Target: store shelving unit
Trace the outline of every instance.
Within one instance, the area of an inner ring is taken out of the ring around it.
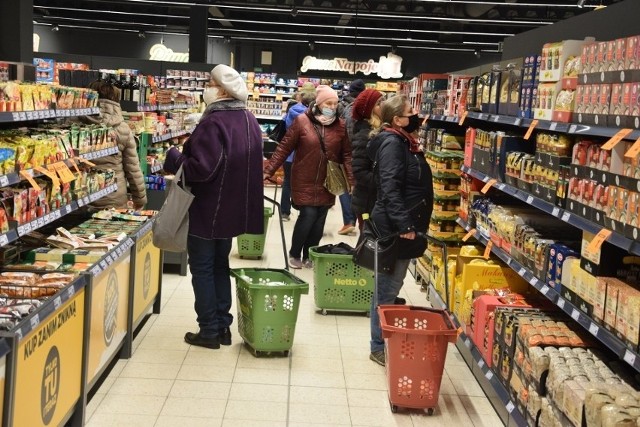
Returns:
[[[560,293],[502,249],[491,244],[492,252],[546,298],[569,316],[604,346],[635,370],[640,373],[640,353],[630,348],[612,332],[594,320],[586,313],[563,297]],[[467,112],[460,116],[427,115],[428,122],[439,122],[446,126],[470,126],[509,130],[525,133],[529,129],[562,133],[569,135],[611,138],[619,132],[619,128],[586,125],[542,120],[534,120],[504,115],[472,112]],[[461,353],[471,368],[474,375],[506,424],[503,407],[509,415],[509,426],[512,420],[518,425],[526,425],[526,414],[521,414],[502,383],[496,379],[496,375],[488,368],[480,353],[470,338],[463,333],[457,345]],[[542,199],[524,190],[499,181],[484,173],[463,165],[461,171],[485,183],[492,181],[493,188],[511,197],[519,200],[578,229],[594,234],[600,232],[604,227],[559,206]],[[606,241],[635,255],[640,255],[640,242],[632,240],[617,232],[613,232]],[[429,298],[434,306],[446,308],[446,305],[433,286],[429,283],[428,288]],[[474,236],[479,243],[489,247],[490,237],[474,229]],[[624,138],[634,140],[640,138],[640,130],[634,130]],[[457,223],[468,231],[472,231],[471,226],[458,217]],[[492,397],[492,393],[498,396],[497,400]]]
[[[11,329],[0,332],[0,374],[2,381],[0,411],[3,425],[84,425],[87,397],[116,357],[129,357],[133,350],[132,343],[135,329],[152,309],[155,314],[160,312],[161,269],[162,252],[152,245],[152,220],[140,224],[133,233],[125,237],[99,260],[51,297],[44,299],[39,307],[30,313]],[[41,217],[20,225],[14,223],[9,231],[0,235],[0,246],[7,245],[24,235],[47,225],[117,190],[118,184],[113,184],[94,193],[77,198],[68,204]],[[97,109],[47,110],[41,112],[21,112],[1,113],[0,121],[9,125],[38,120],[100,113]],[[114,146],[76,155],[60,162],[73,167],[73,158],[90,160],[114,154],[119,149]],[[8,186],[22,183],[22,174],[10,173],[0,176],[0,185]],[[42,174],[33,168],[21,172],[36,177]]]

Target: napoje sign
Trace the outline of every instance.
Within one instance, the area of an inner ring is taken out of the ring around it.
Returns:
[[[403,74],[400,70],[403,58],[393,53],[389,52],[386,57],[382,56],[379,58],[379,62],[375,62],[372,58],[365,62],[353,61],[346,58],[320,59],[309,55],[304,57],[300,71],[304,73],[310,70],[338,71],[347,72],[350,74],[361,73],[365,75],[369,75],[373,73],[384,79],[395,78],[402,78]]]

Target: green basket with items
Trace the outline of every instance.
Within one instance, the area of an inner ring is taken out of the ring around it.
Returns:
[[[238,253],[240,257],[254,257],[259,258],[263,255],[265,243],[266,234],[269,222],[269,218],[273,215],[273,210],[269,207],[264,207],[264,232],[261,234],[243,234],[238,236],[237,239]]]
[[[327,310],[369,312],[374,289],[373,272],[354,264],[352,254],[328,253],[331,249],[326,247],[335,245],[326,245],[322,247],[312,247],[308,252],[314,266],[314,299],[316,307],[320,308],[322,314],[327,315]]]
[[[236,280],[237,317],[239,334],[250,348],[255,356],[267,353],[279,352],[287,356],[293,342],[297,317],[302,295],[308,293],[308,284],[286,270],[262,268],[231,269],[231,274]]]

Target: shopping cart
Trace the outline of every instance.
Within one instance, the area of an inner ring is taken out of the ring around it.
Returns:
[[[385,343],[385,367],[388,384],[388,393],[391,411],[395,413],[399,407],[425,410],[428,415],[432,415],[437,405],[446,356],[448,343],[455,343],[459,333],[455,327],[449,314],[444,310],[423,307],[394,305],[381,305],[378,309],[382,332]],[[378,242],[401,234],[397,233],[375,241],[374,250],[374,281],[375,287],[374,298],[377,298],[378,274]],[[444,259],[446,259],[447,252],[446,243],[422,233],[416,233],[428,241],[442,248]],[[448,295],[448,278],[445,276],[445,289]]]
[[[302,295],[308,293],[308,284],[288,271],[289,267],[280,205],[274,200],[266,196],[266,200],[271,202],[277,208],[279,220],[285,265],[285,269],[257,268],[246,268],[232,269],[231,274],[236,280],[237,317],[239,333],[254,356],[258,356],[276,353],[282,354],[286,357],[291,349],[295,332],[296,321]]]

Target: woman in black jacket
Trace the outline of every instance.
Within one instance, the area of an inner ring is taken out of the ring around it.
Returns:
[[[384,346],[377,309],[378,305],[392,304],[399,293],[411,258],[419,257],[425,252],[427,241],[416,232],[427,233],[433,204],[432,174],[417,140],[413,135],[420,125],[420,119],[413,109],[406,96],[394,96],[383,104],[381,111],[382,126],[379,133],[368,144],[367,151],[374,164],[374,176],[376,184],[377,196],[371,219],[381,237],[399,232],[398,247],[398,256],[393,273],[389,274],[380,273],[378,277],[377,292],[372,300],[371,315],[371,350],[370,359],[384,366],[385,362]]]
[[[367,147],[372,129],[380,128],[381,122],[381,109],[382,93],[373,89],[367,89],[360,93],[352,105],[351,112],[354,123],[352,145],[352,169],[355,180],[355,185],[352,192],[351,208],[357,216],[359,226],[362,232],[362,213],[370,214],[376,199],[376,190],[373,175],[373,163],[367,153]]]

